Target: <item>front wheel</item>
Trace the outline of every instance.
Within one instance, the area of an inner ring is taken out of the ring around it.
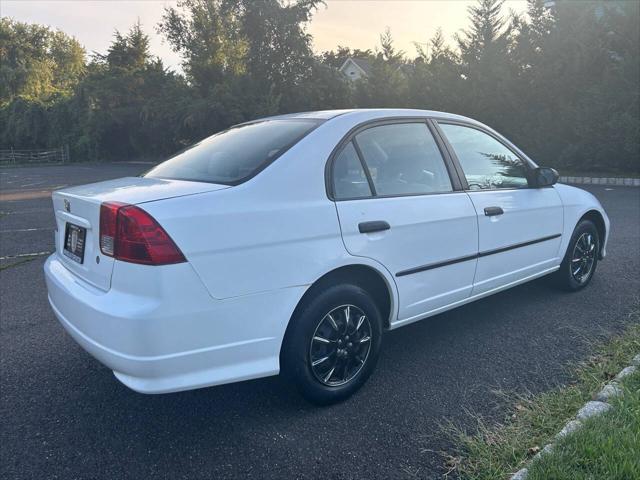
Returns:
[[[370,295],[357,285],[344,284],[330,287],[307,302],[295,316],[285,338],[281,360],[283,372],[292,380],[305,398],[316,404],[330,404],[346,399],[363,385],[375,367],[381,344],[382,322],[379,310]]]
[[[593,277],[598,263],[598,256],[600,249],[600,241],[597,229],[591,220],[583,220],[575,228],[564,258],[559,270],[555,274],[555,278],[557,285],[566,290],[571,291],[577,291],[587,286]]]

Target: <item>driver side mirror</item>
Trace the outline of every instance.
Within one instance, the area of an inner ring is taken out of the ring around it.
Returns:
[[[557,183],[559,176],[558,172],[554,169],[549,167],[536,167],[531,173],[532,187],[536,188],[540,188],[544,187],[551,186]]]

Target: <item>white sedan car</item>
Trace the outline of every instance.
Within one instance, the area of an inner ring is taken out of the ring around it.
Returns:
[[[122,383],[141,393],[172,392],[285,373],[309,400],[326,404],[346,398],[363,384],[376,366],[384,331],[397,328],[551,273],[558,285],[570,290],[582,289],[592,280],[598,260],[604,258],[610,220],[594,195],[557,182],[554,169],[538,167],[523,152],[491,128],[469,118],[434,111],[385,109],[313,112],[272,117],[235,126],[182,151],[144,175],[65,189],[52,193],[56,220],[56,252],[46,260],[45,271],[50,304],[62,325],[81,346],[109,368]]]

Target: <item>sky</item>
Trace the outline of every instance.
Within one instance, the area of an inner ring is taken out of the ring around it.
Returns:
[[[320,52],[341,45],[364,49],[373,48],[379,43],[379,35],[389,26],[397,48],[404,51],[411,58],[417,53],[413,42],[425,43],[433,36],[438,27],[442,27],[445,37],[452,43],[454,33],[467,26],[467,7],[476,2],[463,0],[325,0],[326,6],[320,6],[307,28],[314,38],[314,50]],[[155,30],[165,6],[176,5],[172,0],[75,0],[0,0],[0,15],[11,17],[19,21],[41,23],[61,30],[77,38],[89,53],[95,51],[104,53],[110,45],[115,29],[126,32],[139,17],[145,31],[151,36],[151,52],[161,58],[168,67],[179,67],[180,58]],[[505,15],[509,9],[520,13],[526,10],[526,0],[508,0],[505,5]]]

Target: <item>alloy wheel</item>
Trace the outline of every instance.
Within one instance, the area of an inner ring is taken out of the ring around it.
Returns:
[[[570,267],[571,273],[573,277],[578,283],[582,284],[586,283],[591,275],[595,263],[596,249],[596,243],[593,234],[589,233],[583,233],[578,239],[574,247]]]
[[[309,358],[312,372],[318,381],[327,386],[338,386],[346,384],[358,374],[366,363],[371,348],[372,338],[372,331],[370,322],[365,313],[359,308],[353,305],[343,305],[333,309],[324,316],[317,325],[310,343]]]

